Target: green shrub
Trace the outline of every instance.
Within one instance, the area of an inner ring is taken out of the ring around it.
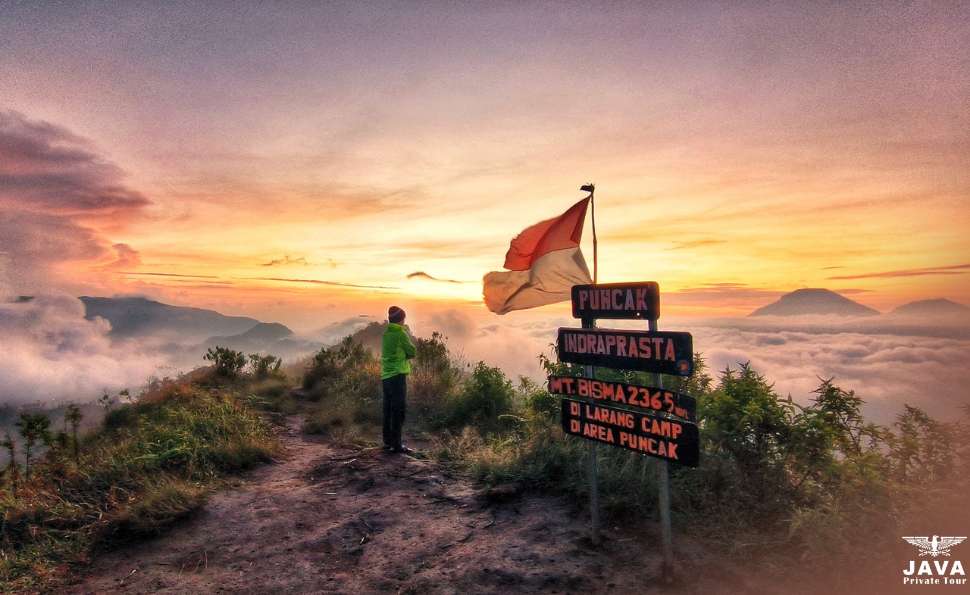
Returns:
[[[216,374],[224,378],[235,378],[246,364],[246,357],[242,352],[236,351],[225,347],[217,346],[213,348],[209,348],[203,358],[204,360],[213,362]]]
[[[412,372],[408,379],[408,393],[407,397],[409,416],[418,423],[426,426],[433,427],[442,423],[447,404],[454,395],[462,379],[461,372],[452,360],[443,336],[435,331],[430,339],[417,338],[415,342],[416,355],[411,364]]]
[[[456,393],[450,395],[444,406],[444,415],[442,421],[442,426],[453,429],[459,429],[465,426],[473,426],[485,433],[491,433],[510,426],[501,420],[502,416],[513,413],[514,388],[500,368],[487,366],[484,362],[479,362],[470,376]]]
[[[249,355],[250,371],[254,378],[261,380],[280,375],[280,370],[282,363],[282,359],[273,355],[262,355],[254,353]]]
[[[333,382],[341,378],[347,373],[366,365],[374,360],[373,355],[359,343],[349,336],[335,346],[321,348],[314,356],[310,362],[303,376],[302,389],[315,392],[315,398],[321,398],[333,391]]]

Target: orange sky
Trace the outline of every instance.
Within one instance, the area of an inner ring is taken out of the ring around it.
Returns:
[[[310,327],[356,312],[379,314],[389,301],[420,307],[455,306],[486,316],[480,302],[481,276],[500,267],[510,239],[525,226],[559,213],[581,197],[580,184],[596,182],[601,281],[656,280],[662,285],[665,312],[684,315],[738,316],[799,287],[828,287],[881,311],[920,298],[945,297],[970,304],[970,63],[970,14],[955,4],[873,8],[817,6],[647,8],[617,5],[607,10],[538,3],[487,10],[480,5],[432,4],[389,10],[355,4],[223,11],[210,4],[131,5],[107,12],[95,6],[12,8],[0,23],[0,109],[8,110],[0,141],[0,203],[12,218],[1,242],[12,287],[23,292],[40,279],[78,293],[135,293]],[[67,248],[36,239],[76,235]],[[592,265],[591,235],[588,226],[583,249]],[[419,271],[441,280],[407,278]]]

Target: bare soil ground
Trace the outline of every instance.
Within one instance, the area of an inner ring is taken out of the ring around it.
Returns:
[[[216,592],[276,593],[654,593],[763,593],[775,590],[747,583],[742,574],[700,559],[686,539],[677,544],[683,564],[680,584],[666,587],[659,583],[659,552],[642,544],[657,542],[649,529],[610,529],[603,544],[594,548],[587,542],[587,516],[555,497],[484,491],[462,477],[453,477],[436,464],[408,456],[386,454],[377,449],[353,449],[302,436],[299,418],[292,417],[281,435],[286,452],[281,461],[249,473],[236,488],[215,494],[201,512],[159,538],[99,556],[88,574],[70,592],[193,593]]]

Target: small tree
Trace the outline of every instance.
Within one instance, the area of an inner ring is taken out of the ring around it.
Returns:
[[[32,452],[38,441],[43,443],[49,445],[51,441],[50,426],[50,420],[44,413],[31,413],[23,412],[15,424],[24,440],[25,479],[29,480],[30,476],[30,465]]]
[[[72,438],[71,442],[72,446],[75,463],[79,465],[79,452],[78,429],[83,416],[79,406],[75,404],[72,404],[67,407],[65,414],[65,421],[70,425]]]
[[[269,377],[278,375],[282,362],[281,358],[271,355],[249,354],[251,372],[256,379],[264,379]]]
[[[111,409],[115,402],[115,400],[109,395],[107,391],[104,391],[103,395],[98,399],[98,403],[104,408],[106,413]]]
[[[209,348],[204,356],[204,360],[213,362],[217,375],[227,378],[232,378],[236,376],[246,364],[246,357],[242,352],[236,351],[225,347],[217,346],[214,348]]]
[[[4,439],[0,444],[0,447],[7,449],[9,457],[9,462],[6,469],[6,474],[8,477],[15,495],[16,494],[18,474],[18,468],[16,460],[16,444],[9,432],[7,432]]]

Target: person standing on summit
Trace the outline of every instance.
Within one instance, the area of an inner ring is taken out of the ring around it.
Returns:
[[[385,450],[396,453],[412,453],[402,442],[402,428],[405,417],[407,377],[411,370],[409,360],[415,357],[416,349],[403,324],[406,316],[404,310],[396,306],[390,306],[388,313],[388,324],[382,339],[381,372],[383,395],[383,442]]]

